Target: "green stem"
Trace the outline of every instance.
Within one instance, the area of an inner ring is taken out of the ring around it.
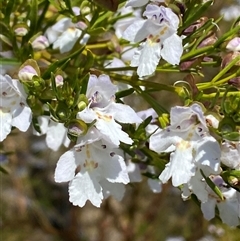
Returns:
[[[239,61],[240,61],[240,56],[239,56],[235,58],[222,70],[211,80],[211,83],[213,83],[217,81],[219,79],[226,73]]]
[[[196,58],[204,54],[207,54],[209,51],[214,49],[214,46],[209,46],[201,48],[200,48],[193,51],[191,51],[187,53],[181,57],[181,62],[194,58]]]
[[[105,43],[101,43],[93,44],[86,45],[86,48],[89,49],[95,49],[104,48],[108,48],[109,44],[109,42]]]
[[[180,97],[183,90],[183,88],[181,87],[171,86],[158,83],[149,81],[144,81],[140,80],[136,77],[130,77],[122,75],[119,75],[114,73],[110,73],[109,76],[116,81],[122,82],[123,83],[128,84],[136,88],[140,86],[143,86],[149,88],[153,88],[157,91],[165,90],[168,91],[175,93],[177,93]]]
[[[214,84],[210,82],[206,83],[203,83],[197,84],[198,89],[201,90],[202,90],[215,87],[220,85],[224,84],[230,79],[237,77],[238,75],[239,74],[235,73],[231,75],[230,75],[227,77],[218,81],[215,83]]]
[[[205,100],[214,99],[217,94],[219,94],[219,97],[223,97],[225,94],[225,92],[222,92],[218,93],[204,94],[201,96],[201,100]],[[235,95],[233,96],[237,96],[240,97],[240,92],[238,91],[231,91],[231,92],[229,91],[226,95],[227,97]]]

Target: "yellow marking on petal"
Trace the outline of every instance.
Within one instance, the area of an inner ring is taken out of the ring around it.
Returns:
[[[85,160],[85,163],[82,165],[89,171],[91,171],[97,168],[98,167],[98,163],[93,160]]]
[[[96,112],[97,115],[99,119],[101,119],[107,122],[109,122],[113,119],[111,115],[104,115],[98,112]]]
[[[168,29],[168,27],[166,25],[163,29],[163,30],[160,31],[160,35],[164,35]]]
[[[86,146],[86,155],[89,160],[91,157],[90,150],[89,152],[89,148],[90,147]]]
[[[180,142],[176,144],[176,147],[181,150],[185,150],[191,147],[190,143],[188,142],[190,141],[185,141],[184,140],[180,141]]]
[[[13,106],[16,104],[16,101],[13,101],[9,104]]]

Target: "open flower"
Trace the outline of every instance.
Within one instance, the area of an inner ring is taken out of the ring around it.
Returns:
[[[21,83],[17,80],[12,78],[8,75],[0,75],[0,119],[0,141],[3,141],[11,131],[11,126],[17,127],[21,131],[26,132],[31,123],[32,113],[26,102],[26,94]]]
[[[146,38],[146,41],[141,43],[139,47],[135,53],[131,62],[131,66],[138,67],[137,72],[140,77],[150,75],[154,72],[158,64],[161,57],[169,63],[174,65],[179,64],[180,60],[183,50],[182,43],[182,39],[176,34],[179,23],[179,20],[177,16],[170,8],[166,8],[162,6],[148,4],[146,10],[143,14],[148,19],[136,21],[127,28],[123,34],[123,38],[130,41],[135,43],[142,41]]]
[[[64,125],[63,123],[58,123],[51,120],[50,121],[50,117],[46,116],[40,116],[39,118],[38,116],[39,128],[40,126],[41,133],[34,131],[34,134],[39,135],[47,134],[46,135],[46,143],[49,148],[54,151],[58,151],[62,144],[66,147],[67,147],[70,145],[70,141],[68,137],[67,136],[67,129]]]
[[[223,223],[225,223],[229,225],[230,226],[238,226],[240,223],[240,213],[239,206],[240,204],[237,196],[237,192],[236,190],[232,188],[228,188],[226,184],[220,176],[214,176],[213,175],[212,180],[218,187],[221,191],[224,198],[224,200],[220,199],[220,197],[215,194],[209,187],[206,187],[206,190],[208,190],[209,196],[209,198],[207,202],[202,202],[201,205],[201,209],[206,219],[209,220],[215,217],[215,209],[216,205],[219,211],[219,215]]]
[[[77,118],[82,120],[86,123],[91,123],[95,122],[93,127],[86,135],[83,139],[91,139],[89,135],[97,137],[93,140],[95,141],[101,139],[103,139],[115,146],[120,146],[120,141],[130,145],[133,142],[126,132],[122,131],[122,126],[115,121],[122,123],[140,123],[142,122],[141,118],[137,115],[133,109],[127,105],[121,104],[115,102],[115,93],[117,89],[117,86],[112,84],[109,76],[105,75],[101,75],[98,77],[94,75],[91,75],[88,83],[88,87],[86,95],[89,101],[89,106],[77,114]],[[81,145],[86,143],[82,142]]]
[[[170,154],[170,161],[158,178],[164,183],[165,183],[172,177],[173,186],[178,186],[185,183],[188,183],[191,178],[195,175],[197,168],[207,166],[211,168],[214,173],[219,171],[220,165],[220,147],[218,143],[209,133],[201,107],[197,104],[194,104],[190,107],[175,107],[171,109],[170,118],[171,116],[171,125],[162,130],[159,130],[150,137],[150,149],[151,149],[159,153],[164,152],[169,152],[173,146],[175,150]]]
[[[128,0],[125,6],[127,7],[129,6],[136,7],[140,7],[147,4],[149,1],[154,2],[159,2],[157,3],[164,2],[164,0]]]
[[[62,18],[55,24],[52,27],[48,28],[45,34],[46,35],[51,45],[53,42],[53,49],[58,49],[59,47],[60,53],[64,53],[70,51],[73,47],[82,34],[82,31],[88,26],[83,22],[73,23],[71,19],[69,18]],[[81,40],[80,39],[80,44],[86,44],[90,36],[89,34],[84,34]],[[73,12],[77,15],[81,14],[80,13],[79,8],[74,7]]]
[[[61,156],[57,164],[55,172],[55,182],[66,182],[70,181],[69,186],[70,201],[75,205],[82,207],[84,206],[88,199],[94,206],[99,207],[103,199],[108,197],[110,195],[114,196],[117,200],[121,200],[125,190],[124,184],[126,184],[130,181],[127,173],[127,169],[123,158],[101,141],[97,141],[89,145],[81,146],[76,146],[72,149]],[[76,170],[78,170],[76,175]]]

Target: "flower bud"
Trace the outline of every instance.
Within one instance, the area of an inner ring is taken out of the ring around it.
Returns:
[[[228,43],[226,47],[227,50],[235,52],[236,51],[240,51],[240,37],[236,37],[234,38],[228,42]]]
[[[88,129],[88,127],[86,123],[81,120],[76,119],[71,121],[68,127],[68,135],[75,136],[73,137],[78,137],[82,135],[86,134],[86,133]]]
[[[233,118],[228,117],[224,117],[219,123],[219,128],[218,126],[219,131],[220,131],[224,133],[228,133],[234,131],[236,126],[233,120],[231,119]]]
[[[33,76],[38,76],[40,75],[40,71],[36,61],[32,59],[29,59],[21,66],[19,71],[18,74],[19,79],[24,82],[28,82],[32,81]]]
[[[228,83],[228,84],[233,86],[237,88],[239,91],[240,89],[240,77],[239,76],[234,78],[229,80]]]
[[[209,36],[202,41],[198,46],[198,48],[200,48],[213,45],[217,40],[217,38],[215,34],[213,34]]]
[[[25,66],[19,71],[18,75],[19,79],[25,82],[31,81],[33,76],[38,74],[37,73],[36,71],[32,66],[28,65],[26,66]]]
[[[31,42],[31,44],[34,50],[42,50],[46,49],[49,45],[48,39],[45,36],[41,35],[39,36],[32,41],[34,42]]]
[[[203,58],[193,58],[195,59],[191,59],[180,63],[180,70],[185,71],[183,70],[187,70],[191,68],[196,66],[201,63],[202,59]]]
[[[201,18],[187,28],[183,31],[183,35],[187,35],[187,36],[191,34],[195,31],[201,27],[207,22],[208,18],[207,17],[203,17]]]
[[[59,102],[56,110],[56,115],[59,119],[59,120],[63,121],[67,121],[70,115],[70,111],[68,107],[65,103],[61,102]]]
[[[60,87],[63,86],[63,80],[64,80],[62,75],[56,75],[55,78],[56,87]]]
[[[229,53],[223,57],[222,61],[221,66],[222,69],[226,67],[232,60],[239,56],[240,56],[240,52],[231,52]],[[235,64],[235,65],[240,66],[240,61]]]
[[[14,26],[14,33],[18,36],[24,36],[28,33],[29,29],[27,25],[25,24],[18,24]]]

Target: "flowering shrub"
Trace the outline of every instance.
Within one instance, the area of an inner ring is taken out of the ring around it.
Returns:
[[[46,135],[47,146],[56,152],[63,145],[70,148],[57,161],[54,178],[56,182],[69,182],[69,201],[76,206],[83,207],[88,200],[96,207],[100,207],[103,200],[111,196],[120,201],[124,195],[126,185],[133,181],[141,182],[141,175],[147,176],[150,188],[155,192],[160,192],[163,184],[171,181],[172,185],[180,189],[184,200],[193,198],[199,205],[205,218],[209,220],[217,216],[225,223],[231,226],[240,226],[240,195],[239,191],[240,175],[240,38],[240,18],[236,19],[231,28],[225,33],[220,32],[218,25],[220,19],[205,18],[205,11],[212,6],[213,1],[154,1],[142,0],[116,1],[96,1],[67,0],[53,1],[20,0],[16,1],[4,1],[1,8],[0,24],[2,29],[0,37],[1,44],[0,107],[0,141],[3,142],[15,127],[24,133],[32,125],[35,135]],[[159,93],[163,90],[177,95],[179,105],[165,106],[163,101],[154,98],[152,92]],[[138,97],[151,108],[138,113],[131,101],[125,100],[133,95]],[[204,78],[204,69],[217,68],[217,73],[213,76]],[[164,72],[172,73],[173,84],[161,80]],[[173,73],[182,73],[182,79],[177,75]],[[143,163],[146,168],[140,168]],[[4,165],[0,170],[4,172]]]

